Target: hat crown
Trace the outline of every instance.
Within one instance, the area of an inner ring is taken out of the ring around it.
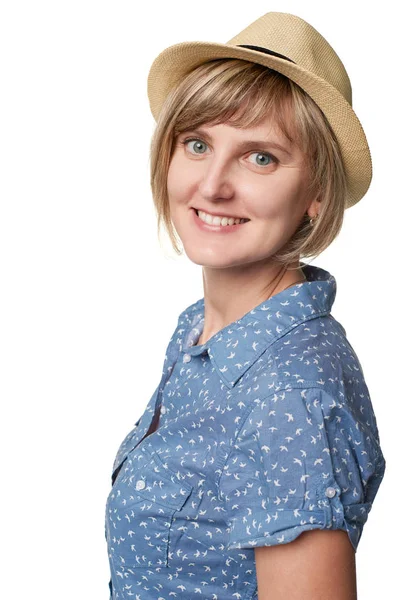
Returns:
[[[352,92],[350,80],[342,62],[334,50],[322,35],[313,27],[301,18],[291,14],[276,12],[269,12],[256,20],[226,43],[235,46],[245,44],[263,47],[288,58],[299,66],[325,80],[337,89],[351,105],[352,101]]]

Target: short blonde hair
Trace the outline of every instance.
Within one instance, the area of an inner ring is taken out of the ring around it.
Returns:
[[[339,233],[342,226],[348,188],[341,153],[336,137],[323,113],[307,93],[287,77],[269,68],[244,60],[224,58],[205,62],[190,72],[169,94],[163,105],[151,141],[150,158],[151,188],[157,216],[158,236],[163,223],[176,253],[183,254],[178,245],[179,238],[171,220],[167,187],[168,171],[177,136],[184,131],[206,124],[211,125],[225,123],[241,128],[257,126],[268,115],[290,141],[295,143],[304,152],[309,173],[309,194],[320,202],[320,210],[314,225],[310,226],[309,217],[306,212],[295,232],[282,248],[273,255],[273,260],[287,266],[305,257],[315,257],[330,245]]]

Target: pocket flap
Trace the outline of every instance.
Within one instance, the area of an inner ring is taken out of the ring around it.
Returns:
[[[145,464],[142,469],[138,469],[129,475],[129,485],[132,486],[138,496],[161,505],[159,510],[162,511],[161,506],[166,506],[177,510],[181,509],[193,488],[190,484],[183,480],[180,480],[177,475],[163,465],[162,460],[156,451],[151,455],[148,450],[143,447],[139,450],[146,456]]]

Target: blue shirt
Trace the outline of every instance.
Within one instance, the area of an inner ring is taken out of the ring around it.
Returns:
[[[258,598],[254,547],[287,544],[309,529],[344,529],[355,551],[386,468],[376,421],[361,365],[342,325],[330,314],[336,293],[336,279],[322,268],[301,263],[307,280],[272,296],[236,321],[223,328],[202,345],[195,345],[204,328],[204,297],[180,313],[178,323],[167,348],[161,380],[142,415],[119,448],[113,468],[112,487],[106,506],[106,534],[111,574],[110,586],[112,599],[156,600],[180,597],[213,600],[245,600]],[[146,437],[156,411],[161,406],[159,428]]]

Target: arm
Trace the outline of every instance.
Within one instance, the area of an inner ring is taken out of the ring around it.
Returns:
[[[290,543],[271,546],[260,546],[255,548],[255,554],[259,600],[327,600],[357,600],[355,554],[347,533],[343,530],[326,530],[314,529],[303,533]]]

